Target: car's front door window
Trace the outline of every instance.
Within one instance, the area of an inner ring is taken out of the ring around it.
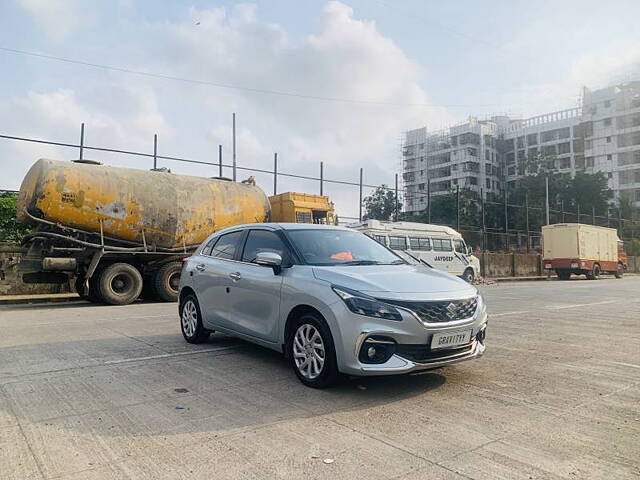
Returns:
[[[242,261],[244,262],[255,263],[257,254],[263,252],[271,252],[279,254],[283,259],[284,263],[286,250],[285,246],[279,236],[274,232],[266,230],[251,230],[248,235],[244,248],[242,256]]]

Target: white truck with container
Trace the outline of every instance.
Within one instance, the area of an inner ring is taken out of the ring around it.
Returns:
[[[591,280],[598,279],[601,273],[611,274],[621,278],[626,267],[626,253],[615,229],[591,225],[574,223],[557,224],[542,226],[543,254],[543,262],[545,270],[550,273],[554,271],[561,280],[568,280],[572,274],[579,275],[584,275]]]
[[[461,234],[452,228],[445,226],[412,222],[393,222],[374,220],[365,221],[351,224],[348,227],[361,231],[397,253],[407,260],[415,262],[423,262],[436,269],[441,270],[460,277],[470,283],[480,276],[480,260],[472,254],[471,248],[467,246]]]

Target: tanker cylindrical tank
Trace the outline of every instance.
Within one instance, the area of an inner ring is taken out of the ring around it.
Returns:
[[[264,192],[254,185],[221,180],[159,172],[82,163],[40,159],[31,168],[22,182],[18,200],[18,219],[29,222],[31,216],[66,226],[99,234],[102,225],[104,236],[127,241],[170,248],[199,244],[213,231],[233,225],[266,221],[270,213],[270,205]]]

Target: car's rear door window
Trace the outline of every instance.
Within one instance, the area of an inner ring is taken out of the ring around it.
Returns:
[[[251,263],[255,262],[258,253],[265,252],[271,252],[279,254],[284,260],[286,251],[285,246],[280,238],[275,232],[266,230],[251,230],[248,235],[244,248],[242,257],[242,261]]]
[[[218,240],[213,247],[211,251],[211,256],[223,259],[234,259],[236,252],[239,247],[242,236],[244,232],[241,230],[239,231],[233,232],[220,236]]]

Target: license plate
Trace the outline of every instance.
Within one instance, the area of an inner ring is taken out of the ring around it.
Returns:
[[[545,269],[551,269],[552,267],[552,265],[550,264],[545,264]]]
[[[464,330],[455,332],[434,334],[431,341],[431,349],[433,350],[437,349],[450,348],[470,343],[471,339],[472,330]]]

